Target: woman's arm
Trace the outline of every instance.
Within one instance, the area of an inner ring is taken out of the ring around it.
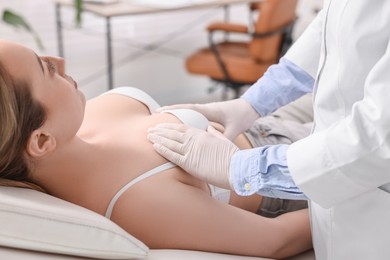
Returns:
[[[273,219],[268,219],[212,199],[207,193],[171,178],[167,178],[167,173],[144,180],[142,185],[136,186],[129,190],[120,198],[112,215],[112,219],[130,233],[144,242],[151,248],[168,248],[207,251],[243,255],[247,255],[278,258],[294,255],[307,250],[311,248],[311,240],[308,210],[292,212]]]

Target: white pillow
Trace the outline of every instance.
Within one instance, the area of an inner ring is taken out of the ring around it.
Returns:
[[[140,241],[133,237],[113,222],[98,214],[89,210],[46,194],[36,191],[22,188],[0,187],[0,245],[9,247],[48,252],[104,259],[117,259],[142,258],[146,257],[149,249]]]

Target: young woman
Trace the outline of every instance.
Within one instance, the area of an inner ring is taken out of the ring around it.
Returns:
[[[234,206],[241,205],[256,210],[259,205],[259,198],[243,199],[231,194],[231,206],[213,198],[219,191],[205,183],[192,177],[168,162],[154,151],[147,137],[147,129],[161,122],[181,122],[193,124],[192,119],[199,118],[204,126],[201,115],[190,111],[173,111],[169,113],[151,114],[150,110],[158,105],[144,93],[132,88],[119,88],[86,102],[75,81],[64,72],[64,59],[52,57],[38,57],[32,50],[11,42],[0,40],[0,181],[4,185],[40,187],[49,194],[82,206],[108,217],[151,248],[170,248],[196,250],[277,258],[281,258],[297,254],[311,248],[310,226],[307,209],[284,214],[276,218],[265,218]],[[249,142],[242,135],[236,142],[242,149],[250,148]]]

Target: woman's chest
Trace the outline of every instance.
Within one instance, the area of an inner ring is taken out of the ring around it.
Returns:
[[[115,95],[107,95],[88,102],[86,108],[84,121],[78,133],[79,136],[99,149],[102,157],[109,158],[97,169],[101,175],[115,175],[115,177],[127,179],[138,175],[152,168],[167,162],[164,158],[155,152],[150,141],[147,138],[149,128],[160,123],[181,123],[175,116],[166,113],[160,114],[151,114],[148,108],[142,103],[138,101],[127,97]]]
[[[113,172],[124,172],[124,169],[136,169],[131,172],[139,172],[166,162],[166,160],[154,151],[152,144],[147,137],[149,128],[160,123],[179,123],[180,121],[175,117],[169,114],[155,114],[151,115],[144,113],[127,113],[122,113],[111,116],[104,116],[104,114],[91,120],[80,130],[79,134],[88,142],[90,142],[98,147],[110,160],[106,163],[116,170]]]
[[[171,115],[165,114],[147,115],[130,113],[126,115],[110,117],[100,117],[99,120],[89,122],[79,133],[83,137],[85,141],[91,143],[96,149],[95,151],[98,155],[96,160],[90,164],[89,169],[91,176],[88,181],[89,191],[84,197],[87,201],[84,204],[90,208],[102,214],[106,208],[109,201],[119,190],[134,179],[155,168],[168,162],[167,160],[154,151],[151,143],[147,138],[147,132],[148,128],[156,124],[166,122],[178,122],[178,120]],[[165,178],[172,178],[173,176],[169,174],[165,174]],[[174,168],[173,171],[178,171],[180,168]]]

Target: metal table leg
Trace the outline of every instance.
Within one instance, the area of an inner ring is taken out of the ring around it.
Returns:
[[[227,23],[230,21],[230,6],[228,5],[223,5],[224,13],[224,22]],[[224,36],[225,41],[228,41],[229,39],[229,34],[230,33],[226,32],[225,31]]]
[[[111,34],[111,30],[110,17],[107,17],[106,20],[106,31],[107,49],[107,57],[108,75],[108,83],[109,89],[112,89],[113,87],[113,71],[112,52]]]
[[[58,49],[58,53],[60,57],[64,57],[63,38],[62,34],[62,30],[61,11],[61,5],[58,3],[56,3],[55,6],[56,19],[57,35]]]

